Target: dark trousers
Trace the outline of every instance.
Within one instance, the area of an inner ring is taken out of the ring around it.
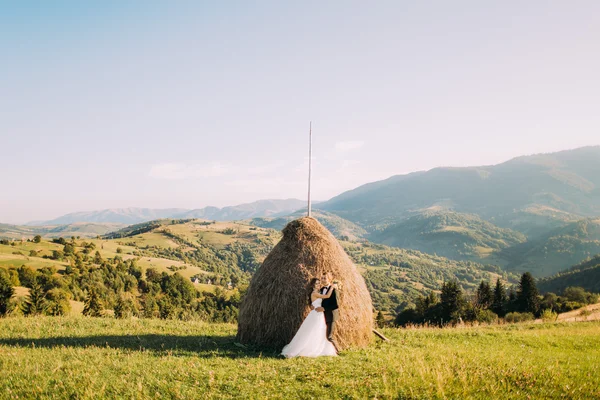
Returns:
[[[333,337],[335,330],[336,323],[338,319],[339,314],[337,309],[333,310],[325,310],[325,319],[327,327],[327,339],[333,343],[337,350],[337,345],[333,339]]]

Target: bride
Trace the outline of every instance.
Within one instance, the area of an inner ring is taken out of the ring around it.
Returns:
[[[331,286],[326,294],[319,294],[320,279],[314,277],[311,281],[312,291],[310,297],[312,310],[305,319],[294,337],[290,343],[284,347],[281,354],[288,358],[299,356],[309,357],[328,356],[336,356],[337,352],[333,344],[326,338],[326,323],[323,313],[315,310],[321,306],[322,300],[331,297],[335,285]]]

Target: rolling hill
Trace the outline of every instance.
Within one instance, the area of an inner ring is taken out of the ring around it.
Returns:
[[[434,254],[453,259],[469,259],[481,261],[487,258],[495,252],[526,241],[525,235],[512,230],[498,227],[482,219],[476,215],[439,211],[426,211],[412,216],[402,221],[370,234],[368,238],[375,242],[397,247],[415,249],[427,253]]]
[[[541,292],[549,292],[560,293],[568,287],[581,287],[590,292],[596,293],[600,293],[600,253],[592,258],[572,267],[568,270],[560,272],[554,276],[543,279],[538,282],[538,287]]]
[[[497,255],[507,261],[507,269],[514,271],[521,271],[526,269],[538,276],[548,276],[564,270],[566,266],[577,264],[583,260],[600,253],[600,219],[584,219],[553,230],[541,237],[503,250]]]
[[[224,282],[233,281],[241,285],[247,283],[264,258],[281,238],[280,232],[243,223],[206,221],[202,220],[157,220],[126,228],[99,239],[73,241],[76,251],[83,251],[87,243],[93,243],[102,258],[113,259],[118,256],[125,260],[136,259],[139,266],[144,270],[151,268],[170,274],[176,271],[187,278],[201,277],[198,288],[213,291]],[[400,249],[372,243],[342,240],[340,242],[364,276],[377,308],[390,313],[412,304],[418,296],[440,288],[444,281],[455,279],[467,290],[473,290],[482,280],[493,281],[500,277],[512,283],[516,282],[517,276],[503,272],[499,268],[467,261],[456,261],[411,250]],[[59,274],[63,274],[69,263],[66,259],[55,259],[55,254],[63,249],[63,245],[43,240],[41,243],[25,242],[14,242],[10,244],[0,244],[0,267],[28,265],[34,268],[54,266]],[[213,281],[209,286],[205,280]]]
[[[334,214],[319,210],[315,210],[312,215],[317,219],[333,234],[338,238],[343,238],[346,240],[357,240],[364,237],[367,233],[366,230],[357,225]],[[248,222],[256,226],[278,230],[281,230],[291,221],[305,215],[306,211],[302,210],[286,216],[274,218],[254,218]]]

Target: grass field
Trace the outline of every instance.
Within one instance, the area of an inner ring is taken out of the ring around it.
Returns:
[[[419,399],[518,398],[529,399],[552,398],[600,398],[600,322],[537,324],[442,329],[387,329],[383,332],[391,339],[391,343],[375,342],[367,349],[346,351],[338,358],[302,359],[284,360],[271,353],[239,348],[234,344],[235,326],[181,321],[93,319],[72,317],[44,317],[32,318],[15,317],[0,320],[0,398],[324,398],[390,398]]]

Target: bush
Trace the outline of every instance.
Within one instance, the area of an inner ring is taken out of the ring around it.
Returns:
[[[579,313],[580,316],[586,317],[592,314],[592,312],[590,310],[586,309],[582,309]]]
[[[496,323],[498,319],[498,315],[492,311],[487,309],[483,310],[478,310],[476,313],[476,321],[480,323]]]
[[[526,313],[513,312],[506,314],[505,319],[506,322],[511,323],[518,323],[522,322],[531,321],[535,319],[533,313],[528,312]]]
[[[542,312],[541,317],[544,322],[549,322],[556,321],[558,317],[558,314],[550,309],[546,309]]]
[[[572,301],[568,301],[562,304],[561,311],[566,312],[581,308],[585,306],[585,304],[580,303]]]

